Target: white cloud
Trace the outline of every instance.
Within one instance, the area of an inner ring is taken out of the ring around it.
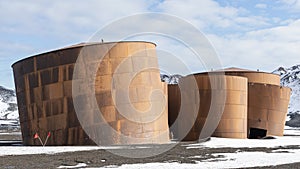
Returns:
[[[158,7],[162,11],[176,15],[187,19],[197,26],[201,29],[209,29],[212,27],[234,29],[244,29],[246,30],[251,29],[255,26],[264,26],[269,25],[269,19],[264,17],[247,15],[246,14],[250,13],[244,8],[238,8],[230,6],[222,6],[218,3],[216,1],[210,0],[195,1],[189,0],[185,1],[177,0],[166,0],[161,3]]]
[[[266,9],[267,8],[267,4],[266,4],[258,3],[260,4],[256,4],[255,7],[261,9]]]
[[[300,6],[300,0],[279,0],[279,2],[285,5],[285,6],[294,10],[294,12],[299,12]]]
[[[9,60],[13,60],[17,61],[20,57],[24,57],[30,52],[39,52],[53,48],[58,48],[70,44],[88,40],[89,37],[99,29],[113,21],[119,18],[138,13],[153,11],[159,11],[177,16],[190,22],[203,32],[209,33],[209,37],[221,57],[222,62],[226,66],[236,66],[254,69],[258,68],[270,71],[274,69],[281,64],[284,66],[289,66],[300,62],[298,52],[300,48],[299,43],[300,31],[300,17],[294,14],[290,18],[288,9],[293,9],[296,13],[300,8],[300,0],[279,0],[267,4],[259,3],[255,5],[256,8],[265,9],[266,15],[254,13],[250,8],[238,6],[230,6],[231,2],[226,5],[222,5],[216,1],[212,0],[192,1],[194,0],[166,0],[162,1],[158,0],[151,1],[143,0],[122,1],[116,0],[91,0],[86,2],[69,0],[61,1],[35,1],[31,0],[25,1],[11,0],[9,1],[0,1],[0,33],[1,37],[0,49],[0,55],[1,67],[11,71],[10,65],[3,64],[6,59],[2,57],[10,56]],[[161,49],[168,49],[178,56],[181,56],[188,64],[197,66],[192,59],[187,59],[185,49],[181,49],[174,44],[168,42],[153,38],[153,41],[158,41]],[[139,30],[139,26],[146,27],[168,27],[160,22],[156,21],[146,25],[142,22],[137,23],[133,21],[131,25],[125,28],[119,28],[111,31],[121,33],[128,29]],[[280,9],[280,13],[273,14],[273,9],[278,8],[278,2],[285,5],[285,9]],[[193,33],[183,29],[177,34],[184,35],[189,35]],[[274,26],[275,23],[283,26]],[[104,38],[105,42],[111,39]],[[1,44],[13,44],[9,46]],[[173,30],[169,26],[168,30]]]
[[[297,37],[300,37],[300,20],[295,20],[295,21],[286,26],[280,26],[272,28],[249,32],[245,34],[237,36],[233,36],[219,37],[215,35],[209,35],[209,37],[212,41],[216,48],[220,56],[224,66],[227,67],[231,65],[237,65],[248,68],[253,69],[263,69],[267,71],[271,71],[280,66],[291,66],[300,63],[300,55],[299,51],[300,47],[300,39]]]
[[[300,18],[299,20],[295,20],[287,25],[288,26],[280,26],[267,29],[249,32],[250,33],[245,34],[245,37],[250,37],[254,39],[261,40],[275,41],[288,42],[300,42],[300,38],[299,40],[300,34]]]
[[[1,40],[0,44],[5,44],[0,46],[0,57],[1,77],[5,77],[6,81],[0,83],[12,88],[13,84],[12,77],[11,63],[34,53],[41,52],[88,40],[91,35],[103,26],[113,20],[122,17],[136,13],[148,11],[149,6],[150,6],[157,1],[137,0],[128,1],[108,0],[97,0],[81,1],[77,0],[51,1],[36,1],[32,0],[24,1],[13,0],[9,1],[0,1],[0,32]]]
[[[105,0],[99,1],[95,0],[91,0],[87,2],[66,0],[64,1],[41,1],[37,2],[32,0],[28,1],[21,1],[14,0],[10,1],[0,1],[0,16],[7,16],[0,18],[1,25],[1,30],[11,31],[13,32],[29,34],[52,35],[71,38],[76,37],[82,38],[82,34],[87,35],[100,28],[106,23],[117,18],[126,16],[134,13],[145,12],[151,3],[145,0],[134,0],[129,2],[113,0]],[[70,36],[65,36],[69,34]]]

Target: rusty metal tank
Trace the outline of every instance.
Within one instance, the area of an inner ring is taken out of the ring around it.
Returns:
[[[217,127],[221,118],[224,107],[225,99],[226,82],[223,75],[213,75],[209,76],[205,75],[191,75],[184,77],[179,80],[179,85],[168,85],[169,103],[169,123],[171,132],[173,132],[175,138],[185,141],[195,141],[200,139],[204,139],[211,136]],[[193,87],[193,82],[195,84]]]
[[[234,68],[230,68],[222,70],[227,75],[233,75],[240,76],[248,78],[248,125],[247,129],[249,138],[258,138],[263,137],[268,135],[277,136],[282,136],[283,134],[288,107],[290,96],[290,89],[285,87],[280,86],[280,76],[276,74],[269,73],[258,71],[253,71],[244,69]]]
[[[289,105],[290,96],[291,88],[283,87],[275,85],[267,84],[253,83],[249,83],[248,90],[249,90],[248,99],[249,99],[248,106],[248,127],[249,135],[254,138],[258,137],[256,133],[258,129],[265,130],[265,135],[283,136],[284,127],[287,114],[288,105]]]
[[[263,137],[267,135],[282,136],[290,97],[290,89],[285,87],[280,87],[280,76],[275,74],[236,68],[229,68],[220,70],[195,74],[194,77],[196,77],[199,89],[200,104],[199,111],[196,122],[185,120],[184,116],[176,123],[177,118],[180,111],[185,112],[189,118],[193,119],[194,114],[188,115],[189,110],[187,109],[183,110],[179,105],[182,101],[179,86],[170,85],[168,86],[169,94],[169,125],[171,126],[170,130],[174,132],[174,136],[179,137],[184,134],[180,130],[191,123],[193,123],[193,126],[184,140],[197,140],[203,126],[208,123],[206,117],[210,104],[211,94],[207,94],[207,89],[202,87],[205,83],[209,84],[209,80],[202,77],[225,74],[221,77],[226,79],[226,86],[223,91],[227,93],[223,114],[218,122],[218,118],[210,123],[217,123],[218,126],[212,136],[235,138],[256,138]],[[184,77],[181,81],[185,81]],[[216,116],[220,114],[216,112]]]
[[[179,85],[168,85],[169,103],[168,101],[169,109],[169,120],[170,130],[174,133],[174,137],[182,139],[185,141],[194,141],[198,140],[202,132],[205,125],[212,129],[213,128],[207,136],[211,136],[211,134],[218,137],[241,138],[247,138],[247,78],[234,76],[223,76],[211,74],[210,76],[207,74],[197,74],[193,76],[197,82],[199,97],[200,100],[197,108],[198,110],[197,115],[193,114],[193,110],[181,109],[181,95],[185,95],[185,90],[180,90]],[[182,84],[187,78],[183,78],[179,80]],[[186,128],[191,125],[193,124],[188,133]],[[179,118],[179,112],[181,111],[183,115]],[[187,102],[195,102],[194,98]],[[212,87],[211,83],[217,84]],[[207,117],[209,113],[212,117]],[[196,117],[193,122],[193,117]],[[215,95],[214,99],[211,97]],[[186,107],[193,107],[190,105]]]
[[[141,42],[133,41],[127,42],[81,44],[33,56],[19,61],[13,64],[14,77],[17,97],[22,135],[24,145],[40,145],[39,141],[33,137],[36,132],[44,141],[49,131],[51,134],[47,145],[83,145],[96,144],[101,145],[124,144],[161,143],[169,142],[168,115],[167,105],[159,109],[152,108],[157,104],[166,105],[167,94],[167,85],[161,82],[157,59],[155,51],[155,44],[148,42]],[[157,90],[161,91],[158,95],[152,92]],[[142,69],[150,67],[150,69]]]
[[[248,79],[244,77],[232,76],[227,75],[225,76],[226,80],[226,100],[224,109],[221,120],[220,121],[217,128],[212,136],[228,138],[247,138],[247,109],[248,101],[247,103],[248,97]]]
[[[260,70],[255,71],[244,69],[242,69],[233,67],[231,68],[223,69],[221,70],[213,71],[214,73],[221,72],[225,74],[226,75],[230,75],[246,77],[248,78],[248,82],[251,83],[260,83],[267,84],[280,85],[280,76],[279,76],[275,74],[259,71]]]
[[[174,139],[178,138],[178,121],[176,124],[175,122],[178,116],[180,108],[181,102],[181,95],[180,90],[178,84],[169,84],[168,87],[168,123],[171,134]]]
[[[280,76],[276,74],[269,73],[258,71],[253,71],[244,69],[236,68],[228,68],[222,70],[212,71],[215,73],[223,73],[227,75],[230,75],[246,77],[248,80],[248,108],[247,112],[248,116],[248,125],[247,134],[249,138],[258,138],[263,137],[269,135],[278,136],[282,136],[283,134],[290,96],[290,89],[285,87],[280,87]]]

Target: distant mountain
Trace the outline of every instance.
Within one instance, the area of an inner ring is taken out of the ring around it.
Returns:
[[[285,68],[281,67],[274,71],[272,72],[281,76],[281,85],[284,86],[289,87],[293,90],[292,91],[289,108],[289,114],[293,114],[296,113],[300,114],[300,65],[296,65],[289,68]]]
[[[298,127],[300,127],[300,65],[296,65],[289,68],[280,67],[274,71],[272,72],[281,76],[281,85],[284,86],[289,87],[292,89],[289,107],[288,109],[288,113],[289,119],[286,124],[289,126]]]
[[[0,130],[18,130],[19,126],[19,119],[17,103],[16,98],[15,91],[9,89],[3,88],[5,87],[0,86]]]
[[[179,80],[182,76],[180,75],[175,74],[177,75],[171,75],[161,74],[160,77],[162,82],[165,82],[169,84],[178,84]]]
[[[18,119],[18,110],[16,98],[15,92],[13,90],[7,89],[1,86],[0,87],[0,119]]]

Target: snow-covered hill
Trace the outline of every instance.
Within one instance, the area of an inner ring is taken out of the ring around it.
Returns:
[[[288,115],[290,118],[290,119],[287,123],[287,125],[296,127],[300,127],[300,65],[296,65],[289,68],[287,68],[281,67],[274,71],[272,72],[278,74],[281,76],[281,85],[283,86],[290,87],[292,90],[289,107],[288,111]]]
[[[180,75],[171,75],[161,74],[160,77],[162,82],[165,82],[169,84],[178,84],[179,80],[182,76]]]
[[[281,67],[274,71],[273,73],[279,74],[281,77],[281,85],[284,86],[289,87],[293,90],[292,91],[289,108],[289,114],[296,114],[294,113],[300,114],[300,65],[296,65],[289,68],[285,68]]]
[[[0,86],[0,119],[18,119],[18,116],[16,96],[14,91],[9,89],[3,88],[5,87]]]
[[[19,118],[17,104],[15,92],[13,90],[7,89],[1,86],[0,87],[0,130],[4,130],[17,129],[19,128]]]

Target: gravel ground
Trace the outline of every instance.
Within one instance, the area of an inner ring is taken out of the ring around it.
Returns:
[[[53,154],[24,155],[12,156],[4,156],[0,157],[0,168],[5,168],[9,169],[16,168],[56,168],[59,166],[73,166],[79,163],[84,163],[88,165],[88,167],[99,167],[113,165],[131,164],[138,163],[166,162],[190,163],[194,163],[197,161],[201,161],[216,158],[217,161],[219,157],[214,156],[211,154],[218,153],[250,152],[257,151],[270,153],[274,150],[281,149],[300,149],[300,146],[292,146],[272,148],[204,148],[186,149],[186,145],[192,143],[191,142],[187,143],[181,143],[177,145],[168,151],[162,154],[153,157],[143,158],[142,159],[136,158],[128,158],[120,156],[115,155],[110,152],[106,150],[102,150],[84,151]],[[165,148],[171,145],[143,145],[149,148],[129,149],[119,149],[113,150],[121,153],[132,154],[132,153],[144,155],[145,153],[149,153],[149,151],[154,151],[157,149]],[[299,163],[288,164],[284,165],[275,166],[259,167],[262,168],[300,168],[300,157],[299,159]],[[198,155],[199,158],[190,158]]]
[[[11,134],[1,133],[0,131],[0,141],[3,140],[22,140],[22,138],[21,133],[17,132],[15,132]]]

